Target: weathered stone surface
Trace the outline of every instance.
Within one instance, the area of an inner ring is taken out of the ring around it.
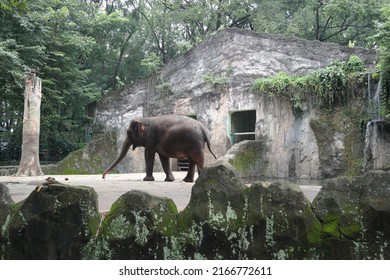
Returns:
[[[364,162],[364,171],[373,170],[390,170],[390,123],[382,120],[376,120],[368,123],[366,128]]]
[[[354,154],[362,140],[359,130],[354,129],[361,124],[353,114],[346,114],[347,118],[338,121],[347,124],[346,127],[332,128],[334,137],[328,138],[324,144],[309,122],[320,113],[310,104],[302,104],[302,114],[298,116],[294,114],[291,101],[286,98],[264,94],[255,94],[250,89],[256,78],[272,76],[282,71],[288,74],[304,74],[319,68],[324,67],[335,61],[346,61],[351,54],[357,54],[370,68],[377,59],[375,51],[356,48],[348,48],[337,45],[235,29],[225,29],[207,39],[184,55],[170,62],[162,71],[161,75],[136,82],[116,96],[107,98],[99,105],[95,125],[95,131],[115,130],[118,136],[117,145],[117,154],[121,148],[130,119],[139,116],[152,116],[166,114],[195,115],[210,131],[212,147],[217,156],[223,156],[233,145],[231,134],[231,116],[233,112],[252,110],[256,111],[255,136],[263,145],[258,159],[267,164],[260,172],[268,177],[317,178],[356,173],[358,162],[364,155]],[[128,154],[118,168],[119,172],[144,172],[145,168],[142,149],[137,149]],[[367,104],[366,100],[359,100],[361,106],[356,106],[350,99],[351,106],[360,109],[360,117],[364,112],[361,105]],[[353,96],[366,96],[364,81],[358,86],[360,93]],[[206,164],[214,162],[213,156],[206,152],[205,157]],[[323,148],[330,146],[330,151]],[[326,125],[330,120],[324,120]]]
[[[263,183],[256,184],[249,188],[243,184],[234,168],[224,160],[205,168],[193,188],[190,202],[184,211],[177,213],[169,208],[170,201],[152,197],[141,192],[127,193],[115,203],[104,222],[98,238],[87,247],[87,257],[100,258],[125,259],[290,259],[313,258],[313,253],[309,250],[320,242],[321,225],[310,209],[310,204],[297,185],[286,183],[274,183],[270,185]]]
[[[360,177],[341,177],[327,180],[319,194],[311,204],[297,185],[286,182],[258,182],[249,187],[242,183],[235,168],[226,161],[222,160],[205,168],[194,185],[189,204],[182,212],[178,213],[175,205],[171,199],[155,197],[140,191],[132,191],[125,194],[116,201],[98,229],[99,216],[97,212],[96,194],[91,188],[66,186],[53,182],[39,191],[35,191],[24,201],[14,205],[7,195],[7,189],[3,187],[0,208],[10,212],[1,220],[1,258],[6,259],[216,259],[390,259],[390,227],[388,222],[390,218],[390,172],[376,171]]]
[[[298,185],[286,182],[276,182],[269,185],[262,183],[258,183],[251,186],[248,195],[248,203],[247,226],[252,236],[248,239],[250,242],[251,254],[247,257],[255,259],[314,259],[318,257],[314,249],[319,244],[321,237],[321,225],[311,210],[309,202]]]
[[[0,227],[1,231],[0,238],[0,257],[4,255],[5,246],[6,240],[2,239],[4,238],[3,233],[3,226],[6,222],[9,215],[14,204],[14,203],[9,193],[9,189],[4,185],[0,182]]]
[[[19,167],[13,166],[1,166],[0,169],[0,176],[12,176],[10,175],[15,174],[18,168]]]
[[[196,220],[206,220],[212,218],[209,216],[218,216],[218,213],[226,213],[229,207],[236,212],[238,208],[241,215],[244,202],[244,195],[242,191],[245,186],[239,178],[236,170],[228,163],[224,161],[219,161],[205,168],[193,187],[189,204],[186,209],[186,211],[191,213]]]
[[[264,149],[265,149],[262,141],[254,140],[256,141],[249,140],[245,140],[232,146],[232,148],[228,150],[225,156],[221,157],[221,160],[225,160],[233,166],[238,172],[241,177],[259,177],[268,175],[264,172],[268,167],[268,163],[267,159],[264,159],[263,156],[265,154]]]
[[[33,191],[27,199],[15,205],[2,226],[2,236],[4,248],[2,258],[8,259],[80,259],[82,249],[95,233],[99,223],[99,217],[96,192],[91,187],[72,187],[54,182],[44,185],[40,190]]]
[[[369,172],[367,176],[347,178],[349,177],[343,177],[326,180],[324,185],[320,192],[313,202],[313,210],[323,225],[321,254],[323,258],[336,259],[390,259],[390,228],[388,222],[390,218],[390,173],[386,172],[378,171],[376,172]]]
[[[248,85],[255,79],[261,77],[268,77],[283,72],[290,74],[304,74],[327,65],[335,61],[346,61],[352,53],[362,58],[366,63],[371,65],[376,59],[375,51],[371,51],[359,48],[349,48],[335,44],[312,41],[263,33],[256,33],[248,30],[229,28],[219,32],[205,40],[195,48],[168,64],[163,70],[164,79],[172,85],[172,91],[199,95],[205,92],[203,76],[208,73],[219,74],[229,73],[228,82],[234,85]]]
[[[190,201],[186,209],[179,216],[180,231],[176,243],[183,242],[177,248],[181,249],[179,255],[186,259],[241,259],[245,256],[241,255],[247,246],[247,240],[244,231],[245,223],[242,219],[245,211],[245,194],[244,192],[245,186],[239,178],[236,171],[231,165],[224,161],[218,161],[218,162],[204,169],[200,176],[193,187]]]
[[[176,220],[177,210],[176,206],[171,199],[155,197],[141,191],[131,191],[122,195],[113,205],[109,213],[103,223],[97,240],[90,243],[84,250],[84,258],[95,259],[165,259],[165,249],[168,245],[170,235],[175,235],[177,228]]]

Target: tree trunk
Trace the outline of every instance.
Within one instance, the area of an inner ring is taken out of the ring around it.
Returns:
[[[42,96],[41,89],[41,79],[37,77],[35,72],[33,72],[25,79],[24,104],[22,147],[22,152],[19,167],[16,176],[35,176],[44,175],[41,168],[39,160],[39,145],[40,123],[40,118],[41,96]]]

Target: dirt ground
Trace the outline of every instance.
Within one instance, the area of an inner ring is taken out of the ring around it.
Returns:
[[[120,174],[108,174],[105,179],[101,179],[101,175],[49,175],[34,177],[24,177],[4,176],[0,177],[0,182],[7,186],[14,202],[18,202],[26,198],[34,190],[36,186],[44,182],[47,177],[53,177],[60,183],[77,186],[78,185],[93,187],[98,194],[99,208],[99,212],[106,212],[110,210],[112,203],[118,199],[123,194],[131,190],[141,190],[156,196],[163,197],[167,197],[173,199],[179,211],[183,210],[187,205],[190,199],[192,187],[195,183],[187,183],[182,181],[187,172],[173,172],[176,179],[174,182],[164,182],[165,177],[165,173],[154,173],[155,182],[145,182],[141,180],[146,175],[142,173]],[[322,186],[305,185],[301,185],[301,188],[308,199],[312,201]]]

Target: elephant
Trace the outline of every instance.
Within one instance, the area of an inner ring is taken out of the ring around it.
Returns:
[[[104,179],[107,174],[124,158],[131,146],[133,146],[133,150],[138,147],[145,146],[146,177],[142,180],[147,181],[154,181],[153,172],[155,153],[158,154],[164,171],[166,175],[165,181],[174,181],[175,179],[171,171],[169,158],[189,159],[189,169],[184,181],[189,182],[194,182],[195,164],[199,174],[204,166],[204,147],[206,142],[209,152],[216,158],[210,147],[210,143],[207,129],[198,121],[192,118],[186,116],[172,115],[161,115],[163,116],[137,118],[132,120],[127,130],[127,135],[119,155],[112,165],[105,170],[102,177]]]

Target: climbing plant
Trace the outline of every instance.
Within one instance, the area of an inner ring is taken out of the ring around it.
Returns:
[[[207,83],[214,86],[221,85],[225,85],[228,83],[229,79],[233,72],[233,68],[231,64],[229,64],[227,70],[217,74],[210,72],[207,73],[202,76],[202,79]]]
[[[274,76],[270,77],[256,79],[252,87],[252,91],[260,93],[266,93],[270,95],[282,95],[287,97],[292,101],[293,107],[295,112],[300,112],[303,101],[310,99],[321,106],[331,106],[339,104],[343,104],[347,97],[347,92],[348,88],[362,78],[362,74],[367,72],[364,62],[359,57],[352,55],[348,61],[342,61],[335,62],[324,68],[319,69],[306,75],[296,76],[290,76],[283,72],[280,72]]]

